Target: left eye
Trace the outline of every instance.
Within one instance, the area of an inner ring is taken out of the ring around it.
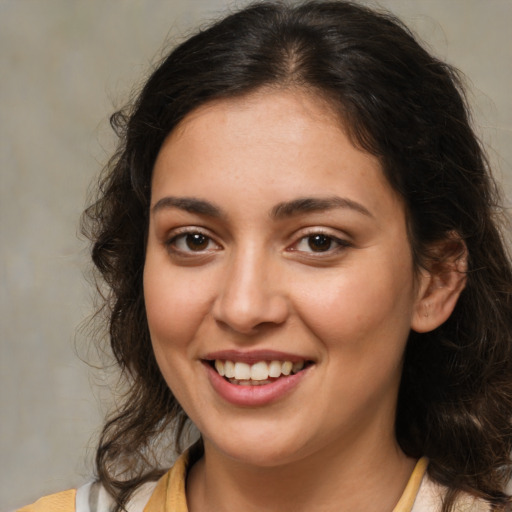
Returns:
[[[217,246],[210,237],[200,232],[192,232],[190,233],[185,233],[178,235],[171,240],[169,244],[175,249],[181,252],[199,252],[209,250],[217,247]]]
[[[301,238],[294,248],[295,250],[305,252],[313,252],[320,253],[327,252],[342,246],[347,246],[348,244],[343,242],[343,241],[323,233],[315,233]]]

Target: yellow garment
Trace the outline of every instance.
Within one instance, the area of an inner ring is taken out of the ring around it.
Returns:
[[[186,475],[189,455],[187,451],[176,462],[172,469],[159,481],[155,490],[143,512],[188,512],[186,500],[185,487]],[[421,458],[417,463],[414,469],[403,493],[399,501],[392,512],[411,512],[416,497],[429,461],[425,458]]]
[[[394,509],[393,512],[410,512],[412,509],[424,476],[428,465],[428,459],[425,457],[419,459],[412,473],[401,497]]]
[[[18,512],[75,512],[75,504],[76,490],[74,489],[69,490],[47,496],[40,499],[31,505],[29,505],[18,510]]]
[[[189,460],[189,451],[188,451],[178,458],[171,470],[164,475],[159,481],[149,501],[145,507],[143,512],[188,512],[186,497],[185,487],[187,468]]]
[[[158,482],[143,512],[188,512],[186,500],[185,484],[189,457],[188,450],[178,459],[174,465]],[[22,508],[17,512],[75,512],[75,490],[69,490],[42,498],[32,505]],[[416,497],[428,464],[427,459],[423,458],[418,461],[399,501],[392,512],[411,512]]]

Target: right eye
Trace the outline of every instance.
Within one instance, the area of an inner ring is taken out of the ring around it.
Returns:
[[[174,252],[183,253],[197,253],[206,252],[219,249],[219,245],[214,242],[208,235],[198,231],[192,231],[179,234],[171,238],[167,243],[168,247]]]

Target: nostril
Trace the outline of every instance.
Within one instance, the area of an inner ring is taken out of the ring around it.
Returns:
[[[262,268],[268,268],[262,261],[257,271],[251,271],[252,267],[241,269],[235,263],[235,268],[224,283],[212,307],[212,314],[219,325],[232,331],[247,335],[258,333],[265,327],[283,324],[288,316],[288,301],[276,287],[275,280],[269,281],[270,275],[262,275]]]
[[[216,322],[222,329],[236,332],[241,334],[250,336],[256,334],[260,334],[265,331],[272,329],[285,323],[288,316],[287,306],[273,308],[269,307],[266,309],[262,308],[258,311],[255,307],[252,311],[223,311],[217,312],[214,316]]]

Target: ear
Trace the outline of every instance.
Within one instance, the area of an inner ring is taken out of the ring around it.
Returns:
[[[458,299],[466,283],[467,262],[468,258],[466,245],[458,233],[453,232],[445,239],[432,244],[428,252],[428,260],[425,267],[421,269],[417,285],[417,298],[411,324],[411,329],[419,333],[432,331],[446,321],[454,310]]]

